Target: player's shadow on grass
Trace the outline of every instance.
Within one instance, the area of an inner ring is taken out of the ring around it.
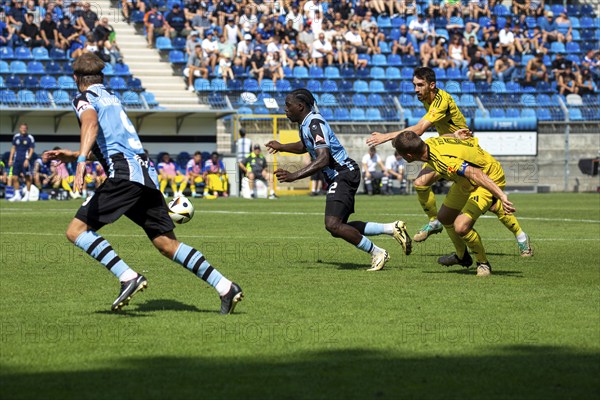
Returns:
[[[357,264],[355,263],[330,262],[323,261],[319,261],[318,264],[321,265],[330,266],[334,266],[341,270],[359,270],[361,269],[365,270],[369,268],[370,268],[370,264],[366,263]]]
[[[204,310],[200,309],[194,305],[185,304],[180,302],[176,300],[168,299],[155,299],[151,300],[148,300],[143,303],[137,304],[133,311],[138,312],[174,311],[195,312],[207,313],[218,313],[218,310]]]
[[[76,363],[66,368],[57,362],[51,365],[55,370],[30,370],[15,363],[1,365],[0,378],[5,398],[47,398],[64,400],[85,398],[106,399],[129,398],[133,399],[192,398],[205,398],[282,399],[350,399],[477,398],[536,399],[591,398],[600,391],[600,373],[599,352],[595,350],[535,345],[540,338],[535,324],[514,330],[515,326],[499,324],[469,324],[462,333],[458,325],[445,327],[432,324],[420,331],[418,324],[406,325],[397,337],[398,343],[444,345],[451,349],[458,341],[480,347],[482,351],[463,354],[430,351],[427,355],[411,352],[405,353],[399,345],[395,351],[380,351],[364,348],[323,350],[259,354],[236,350],[272,345],[274,340],[284,343],[298,331],[258,329],[259,325],[239,325],[211,322],[198,331],[191,331],[180,344],[193,346],[193,356],[173,355],[163,348],[139,344],[138,356],[114,354],[113,359],[103,357],[100,363]],[[311,329],[310,334],[317,344],[337,337],[315,335],[316,331]],[[502,341],[511,341],[520,345],[500,346]],[[112,385],[107,383],[115,377],[125,377]],[[201,350],[217,346],[205,354]]]
[[[449,274],[472,275],[476,275],[476,268],[473,267],[468,269],[449,269],[422,271],[422,273],[429,274]],[[505,276],[519,278],[523,278],[521,271],[502,270],[498,270],[494,269],[492,272],[492,278],[494,275],[501,276]]]

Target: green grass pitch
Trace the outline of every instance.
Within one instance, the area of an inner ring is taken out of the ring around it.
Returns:
[[[118,291],[118,281],[100,265],[65,240],[64,231],[79,202],[0,203],[0,350],[1,397],[7,399],[188,399],[282,399],[537,398],[541,399],[594,398],[600,391],[600,196],[593,194],[552,194],[544,195],[512,195],[523,228],[531,236],[536,256],[530,259],[520,258],[513,237],[495,218],[484,217],[476,224],[488,250],[494,273],[490,278],[477,278],[474,271],[437,266],[436,258],[453,250],[445,232],[415,246],[413,255],[406,257],[392,237],[376,236],[374,242],[390,251],[391,261],[381,273],[366,272],[371,258],[348,244],[329,236],[323,225],[324,198],[283,198],[275,201],[230,199],[194,202],[197,213],[192,221],[175,229],[179,239],[202,250],[213,265],[244,288],[246,298],[231,316],[220,316],[217,292],[183,268],[159,255],[139,228],[125,218],[101,231],[124,260],[150,280],[148,290],[137,295],[123,313],[110,313],[110,306]],[[405,219],[412,235],[426,221],[415,197],[358,197],[354,219],[383,222]]]

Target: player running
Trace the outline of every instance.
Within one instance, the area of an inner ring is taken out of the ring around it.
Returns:
[[[447,232],[456,249],[456,253],[438,258],[438,263],[447,266],[458,264],[468,268],[473,261],[466,249],[467,245],[477,259],[477,276],[487,276],[491,274],[491,266],[488,260],[479,234],[473,227],[478,218],[489,209],[499,215],[509,215],[516,211],[503,190],[505,183],[504,172],[500,163],[478,145],[478,141],[474,138],[463,140],[446,136],[428,139],[424,141],[413,131],[404,131],[394,138],[392,144],[407,162],[422,161],[432,170],[454,183],[451,187],[437,215]],[[518,229],[518,221],[513,217]]]
[[[437,88],[435,72],[430,68],[422,67],[414,70],[413,81],[418,100],[422,102],[427,112],[416,125],[406,128],[420,136],[433,126],[440,136],[450,134],[455,137],[465,139],[472,136],[465,119],[451,95],[442,89]],[[430,187],[440,178],[440,174],[425,164],[414,182],[419,202],[430,220],[414,237],[415,242],[425,241],[430,235],[439,233],[443,229],[442,224],[437,218],[438,211],[434,194]],[[513,216],[501,214],[497,214],[500,221],[515,235],[521,256],[527,257],[533,255],[528,236],[520,229],[516,228],[515,220]],[[367,142],[368,146],[374,146],[394,139],[401,131],[386,133],[373,132]]]
[[[81,138],[80,151],[60,150],[49,151],[44,154],[46,159],[56,159],[66,162],[78,161],[74,185],[76,190],[82,189],[87,159],[93,156],[101,162],[104,170],[108,172],[108,178],[88,200],[79,208],[66,233],[68,239],[102,264],[120,280],[122,289],[112,305],[112,310],[116,311],[127,305],[132,297],[148,285],[146,278],[133,270],[118,256],[106,239],[95,232],[124,215],[141,227],[157,249],[165,256],[179,263],[215,288],[221,297],[221,314],[231,313],[243,296],[242,289],[236,284],[228,280],[207,261],[201,252],[177,240],[173,231],[175,226],[169,216],[164,198],[159,190],[156,170],[150,164],[134,127],[126,115],[119,99],[102,85],[104,64],[94,53],[84,53],[73,62],[74,76],[80,93],[72,103],[80,124]]]
[[[360,170],[358,164],[349,157],[330,127],[315,107],[315,100],[311,92],[305,89],[298,89],[291,92],[285,99],[285,113],[290,121],[298,123],[300,127],[300,142],[282,144],[273,140],[265,144],[270,154],[280,151],[298,154],[309,153],[311,161],[307,166],[295,172],[279,169],[274,172],[279,182],[292,182],[312,175],[321,169],[330,185],[326,196],[325,227],[334,237],[340,237],[363,251],[372,255],[371,267],[368,271],[380,271],[389,259],[388,252],[372,243],[366,236],[385,234],[392,236],[400,243],[405,254],[409,255],[411,251],[411,240],[407,233],[405,222],[399,221],[385,224],[359,221],[348,222],[348,218],[354,211],[355,195],[360,183]]]

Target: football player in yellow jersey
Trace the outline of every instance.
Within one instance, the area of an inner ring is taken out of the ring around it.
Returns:
[[[454,182],[438,213],[437,218],[444,226],[456,249],[456,253],[438,258],[438,263],[447,266],[458,264],[468,268],[472,263],[467,246],[475,256],[477,261],[477,276],[486,276],[491,274],[491,268],[479,235],[473,227],[478,218],[488,210],[504,217],[510,217],[516,229],[522,233],[517,219],[511,214],[516,210],[503,191],[506,182],[503,169],[498,161],[478,145],[477,139],[473,138],[465,140],[447,136],[432,138],[423,141],[414,131],[403,131],[393,139],[392,144],[407,162],[422,161],[431,169],[444,178]]]
[[[435,72],[430,68],[422,67],[415,69],[413,76],[413,82],[418,99],[422,102],[427,112],[417,124],[404,129],[414,132],[419,136],[434,126],[439,135],[466,139],[473,136],[468,126],[465,119],[451,95],[443,90],[437,88]],[[430,187],[440,178],[440,174],[425,163],[414,182],[419,202],[430,220],[414,237],[415,242],[425,241],[430,235],[439,233],[443,229],[442,224],[437,218],[438,211],[434,194]],[[515,229],[512,219],[499,216],[500,221],[515,235],[521,256],[532,256],[532,252],[527,235]],[[374,146],[391,140],[397,136],[401,131],[387,133],[373,132],[367,140],[367,145]]]

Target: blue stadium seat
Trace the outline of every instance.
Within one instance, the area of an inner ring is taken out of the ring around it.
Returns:
[[[3,61],[0,61],[0,73],[2,74],[6,74],[10,73],[10,71],[9,64],[5,61],[1,60]]]
[[[382,54],[374,54],[372,58],[372,65],[377,66],[387,66],[388,63],[387,60],[386,56]]]
[[[380,41],[379,44],[379,48],[382,54],[386,55],[391,53],[391,49],[389,44],[385,41]]]
[[[35,105],[36,104],[36,100],[35,95],[31,90],[21,90],[17,93],[17,97],[20,104],[24,106],[31,107]]]
[[[521,91],[521,86],[518,82],[510,81],[505,84],[506,91],[510,93],[520,93]]]
[[[112,77],[109,81],[109,88],[112,90],[123,90],[127,89],[127,86],[125,80],[121,77]],[[59,84],[62,89],[62,85],[60,85],[60,77],[59,79]]]
[[[350,119],[356,121],[364,121],[366,118],[365,114],[365,110],[362,108],[355,108],[357,107],[350,109]]]
[[[309,74],[311,78],[322,78],[324,77],[324,73],[323,68],[322,68],[315,66],[311,66],[309,70]]]
[[[298,79],[305,79],[309,77],[307,68],[302,66],[295,66],[293,70],[293,76]]]
[[[529,94],[521,94],[519,103],[523,106],[529,107],[533,107],[537,106],[537,104],[536,100],[535,95],[527,93]]]
[[[395,40],[397,41],[399,39],[400,35],[400,30],[397,28],[392,28],[390,32],[387,36],[388,39]]]
[[[115,75],[125,76],[127,75],[131,75],[131,73],[127,64],[120,63],[116,63],[114,66],[114,71]]]
[[[2,76],[0,76],[0,89],[7,89],[7,87],[5,83],[4,77]]]
[[[58,87],[64,90],[77,90],[77,86],[76,86],[75,82],[71,76],[60,76],[58,79]]]
[[[461,89],[463,93],[474,93],[476,92],[476,88],[474,83],[470,81],[462,81],[461,84]]]
[[[385,70],[381,67],[372,67],[370,71],[370,77],[373,79],[385,79]]]
[[[368,95],[367,100],[368,105],[374,107],[381,107],[385,105],[383,99],[381,95],[376,93],[372,93]]]
[[[366,53],[361,53],[363,54],[359,54],[358,57],[359,60],[366,60],[368,64],[369,65],[373,65],[372,60],[370,55]]]
[[[365,119],[369,121],[381,121],[382,119],[381,113],[379,109],[371,107],[367,109],[365,115]]]
[[[477,104],[473,95],[469,94],[462,94],[460,98],[460,106],[463,107],[477,107]]]
[[[182,64],[186,63],[186,59],[185,55],[182,51],[178,50],[171,50],[169,53],[169,62],[173,64]]]
[[[197,91],[203,92],[208,91],[210,91],[210,81],[206,79],[202,78],[199,78],[194,80],[194,90]]]
[[[14,91],[10,90],[2,90],[0,93],[0,104],[4,105],[5,106],[13,107],[17,106],[18,100],[16,95]]]
[[[58,106],[68,106],[71,104],[71,100],[69,95],[67,91],[63,90],[56,90],[52,92],[52,96],[54,100],[54,103]]]
[[[420,105],[421,103],[417,100],[415,95],[406,93],[404,93],[399,96],[399,100],[402,107],[415,107]]]
[[[491,89],[490,84],[485,81],[478,81],[475,83],[476,91],[477,93],[484,94],[485,94],[491,91],[489,90]]]
[[[457,94],[461,92],[461,86],[458,82],[454,81],[447,81],[445,84],[445,91],[452,94]]]
[[[329,79],[325,79],[321,84],[321,86],[322,92],[329,93],[335,93],[338,91],[338,87],[336,81]]]
[[[252,78],[247,78],[249,79],[244,80],[243,89],[245,91],[253,92],[257,92],[259,89],[258,81],[257,80]]]
[[[51,102],[50,95],[48,91],[46,90],[37,90],[35,94],[36,103],[37,105],[42,107],[46,107],[50,106]]]
[[[399,28],[404,24],[406,24],[406,20],[404,18],[397,16],[392,18],[391,19],[391,24],[393,28]]]
[[[174,37],[171,42],[174,49],[181,50],[185,48],[186,42],[186,38],[182,37]]]
[[[151,108],[157,107],[159,104],[156,100],[154,94],[150,92],[145,91],[140,94],[141,97],[143,101],[144,102]]]
[[[25,74],[27,73],[27,69],[26,64],[22,61],[16,60],[11,62],[10,67],[10,72],[14,74]]]
[[[351,97],[347,95],[342,93],[343,94],[338,94],[337,99],[339,104],[344,107],[350,106],[352,105],[352,101]]]
[[[400,86],[400,92],[406,93],[410,93],[414,92],[414,86],[412,82],[410,81],[401,81]]]
[[[173,49],[173,47],[170,38],[162,36],[156,37],[156,41],[155,45],[158,50],[169,51]]]
[[[506,117],[504,109],[496,108],[492,108],[490,111],[490,118],[504,118]]]
[[[270,114],[270,110],[263,106],[259,106],[254,108],[254,112],[255,114],[264,115]]]
[[[345,65],[341,67],[340,70],[341,77],[346,78],[352,78],[356,75],[355,74],[354,68],[351,67],[347,65]]]
[[[138,78],[132,78],[128,80],[127,81],[127,86],[129,90],[138,91],[142,91],[143,89],[141,80]]]
[[[22,82],[19,76],[13,75],[7,75],[6,78],[5,84],[7,88],[12,89],[17,89],[21,88],[22,84]]]
[[[60,61],[69,59],[68,58],[67,54],[64,50],[56,48],[52,48],[49,53],[49,57],[53,60]]]
[[[321,91],[321,85],[320,81],[314,79],[310,79],[306,84],[306,89],[314,93],[317,93]]]
[[[385,92],[385,87],[383,81],[377,80],[372,80],[369,84],[369,91],[373,93],[381,93]]]
[[[354,82],[353,89],[356,92],[369,92],[369,86],[367,82],[363,80],[358,80]]]
[[[400,70],[396,67],[388,67],[386,70],[386,78],[389,79],[401,79],[401,77]]]
[[[34,59],[36,60],[40,60],[45,61],[50,59],[48,50],[46,48],[42,47],[37,47],[33,49],[32,54]]]
[[[369,77],[370,70],[369,68],[361,67],[357,69],[356,69],[355,73],[357,78],[362,79],[370,78]]]
[[[436,36],[442,37],[446,39],[447,42],[449,39],[449,35],[448,31],[444,28],[439,28],[435,30],[436,34]]]
[[[569,115],[569,119],[572,121],[579,121],[583,120],[583,116],[581,110],[578,108],[568,108]]]
[[[23,87],[27,89],[35,89],[38,87],[39,83],[38,79],[32,75],[27,75],[23,80]]]
[[[334,110],[334,114],[333,119],[339,121],[346,121],[350,120],[350,112],[345,108],[337,108]]]
[[[493,9],[493,14],[494,14],[499,17],[503,17],[511,15],[511,13],[506,6],[505,6],[501,4],[497,4]]]
[[[510,119],[520,118],[520,113],[518,109],[514,108],[510,108],[506,110],[506,118],[512,118]]]
[[[334,118],[334,114],[332,110],[332,109],[323,107],[325,108],[320,108],[320,112],[324,119],[327,120],[333,120]]]
[[[125,91],[122,96],[122,102],[125,107],[132,108],[141,108],[143,105],[138,94],[136,92],[130,91]]]
[[[338,85],[339,91],[342,92],[349,92],[353,91],[353,83],[350,81],[346,80],[342,80]]]
[[[358,93],[352,96],[352,104],[356,107],[366,107],[368,104],[366,95]]]
[[[4,47],[0,47],[0,59],[4,61],[14,59],[14,52],[12,47],[6,46],[2,46]]]
[[[236,92],[242,91],[243,87],[243,83],[241,80],[237,79],[232,79],[234,80],[229,80],[227,83],[227,89],[231,91],[238,91]],[[288,83],[289,85],[289,81],[285,81]]]
[[[48,75],[41,77],[40,83],[40,87],[46,89],[50,90],[53,89],[58,89],[58,86],[56,78],[52,76]]]
[[[131,21],[135,24],[142,24],[144,21],[144,14],[142,11],[138,10],[134,10],[131,15]]]
[[[334,66],[329,66],[325,68],[324,74],[325,78],[330,79],[339,79],[340,77],[340,72],[338,68]]]
[[[290,81],[291,89],[294,90],[302,88],[306,87],[305,86],[302,80],[298,79],[293,79],[291,80]]]
[[[536,115],[539,121],[547,121],[552,120],[552,117],[549,109],[547,108],[540,108],[536,110]]]
[[[290,81],[285,79],[281,79],[276,82],[276,87],[277,91],[282,92],[287,92],[291,91],[291,85]]]
[[[399,86],[398,81],[391,80],[387,80],[384,84],[386,92],[394,93],[399,91]]]
[[[475,117],[478,118],[489,118],[489,114],[487,110],[483,111],[481,109],[477,109],[475,113]]]
[[[555,41],[557,42],[552,42],[550,49],[551,52],[556,53],[565,53],[566,51],[565,45],[561,42]]]
[[[225,82],[222,78],[215,78],[210,81],[210,91],[215,92],[225,91],[227,90],[227,86]],[[265,80],[261,83],[269,83],[272,88],[273,84],[271,80]]]
[[[502,81],[494,81],[493,83],[492,81],[491,91],[494,93],[506,93],[507,91],[505,83]]]
[[[377,18],[377,23],[379,27],[383,29],[392,28],[392,25],[391,20],[389,16],[379,15]]]
[[[538,96],[537,94],[536,100],[539,106],[544,107],[548,107],[552,105],[551,99],[549,95],[545,94],[539,94]]]
[[[109,77],[115,75],[113,66],[109,63],[106,63],[102,71],[105,76]]]
[[[16,59],[21,60],[25,60],[25,61],[34,59],[32,53],[30,49],[26,47],[17,47],[14,51],[14,55]]]
[[[338,105],[337,99],[333,93],[328,92],[323,94],[322,94],[320,98],[320,102],[317,104],[323,106],[334,107]]]
[[[580,53],[581,51],[579,44],[576,42],[568,42],[566,45],[566,52],[571,54],[574,53]]]
[[[408,54],[409,55],[404,55],[402,58],[402,64],[408,66],[412,67],[416,67],[418,64],[418,62],[415,56]]]
[[[522,110],[521,108],[521,113],[520,117],[523,118],[537,118],[535,109],[529,108],[523,108]]]
[[[402,60],[400,56],[396,54],[391,54],[387,56],[387,65],[391,66],[395,66],[398,67],[402,66]],[[412,78],[412,74],[411,72],[411,76]]]
[[[433,69],[435,73],[437,81],[438,80],[446,79],[447,77],[446,71],[445,69],[436,67],[437,68],[433,68]],[[455,79],[459,77],[459,75],[455,78],[451,78],[454,79]]]
[[[414,69],[413,68],[405,67],[401,69],[401,78],[405,80],[412,80],[413,76]]]
[[[27,65],[27,69],[28,73],[33,74],[43,74],[45,73],[44,66],[41,62],[37,61],[29,61]]]
[[[580,27],[583,29],[594,28],[594,19],[588,16],[583,16],[585,17],[581,17],[580,22]]]

